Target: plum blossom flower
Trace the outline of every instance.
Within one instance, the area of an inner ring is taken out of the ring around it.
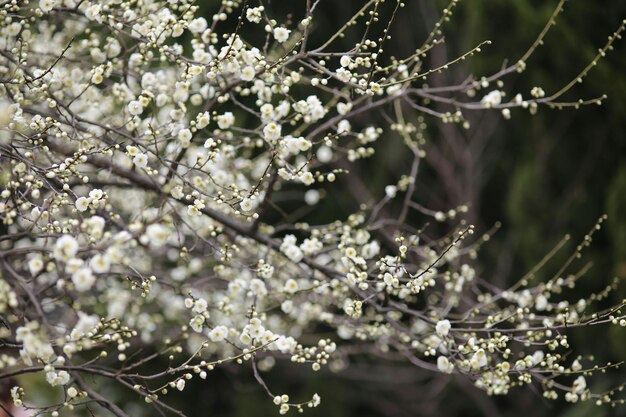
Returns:
[[[436,327],[436,333],[441,337],[446,337],[451,329],[451,325],[449,320],[445,319],[446,320],[441,320],[437,322]]]
[[[57,0],[40,0],[39,3],[39,7],[42,11],[46,13],[52,10],[57,4]]]
[[[192,138],[192,134],[190,130],[191,129],[184,128],[179,131],[177,135],[177,140],[181,143],[183,147],[188,147],[190,143]]]
[[[245,66],[241,71],[241,79],[244,81],[249,81],[253,80],[256,74],[255,69],[251,66]]]
[[[273,141],[279,139],[281,135],[281,130],[282,130],[281,126],[273,122],[271,122],[264,127],[263,131],[265,139],[269,141]]]
[[[437,367],[441,372],[446,373],[452,373],[452,372],[454,368],[447,357],[445,356],[439,356],[437,359]]]
[[[283,27],[278,27],[274,29],[273,33],[274,37],[277,42],[282,43],[286,42],[289,37],[291,31]]]
[[[110,269],[111,265],[109,257],[105,254],[96,254],[90,261],[90,266],[95,273],[107,273]]]
[[[296,281],[293,279],[288,279],[284,286],[284,291],[288,293],[292,294],[298,291],[299,287],[297,281]]]
[[[227,129],[233,125],[235,121],[235,118],[232,112],[226,112],[223,114],[218,116],[217,118],[217,122],[220,129]]]
[[[191,320],[189,324],[190,326],[194,331],[198,333],[202,332],[203,326],[205,321],[205,317],[204,316],[199,314],[199,315],[194,316]]]
[[[140,101],[134,100],[128,104],[128,110],[131,115],[139,115],[143,112],[144,108]]]
[[[43,258],[39,255],[34,255],[28,262],[28,268],[31,275],[35,275],[40,271],[43,269],[44,265]]]
[[[502,100],[503,94],[501,91],[497,90],[493,90],[486,95],[481,99],[481,103],[483,104],[487,107],[494,107],[500,104]]]
[[[46,379],[48,383],[52,386],[60,386],[68,384],[70,380],[70,374],[66,371],[62,370],[57,372],[55,371],[50,371],[46,373]]]
[[[77,252],[79,247],[78,242],[75,238],[69,235],[62,235],[57,241],[54,248],[54,257],[58,260],[66,261],[75,256]]]
[[[240,208],[245,212],[249,212],[254,210],[258,205],[257,199],[249,198],[245,198],[241,201],[240,206]]]
[[[195,19],[190,22],[188,27],[191,32],[194,33],[201,33],[205,31],[208,25],[206,20],[204,17],[200,17]]]
[[[587,387],[586,378],[585,380],[584,376],[581,375],[577,377],[572,386],[573,392],[579,395],[583,393]]]
[[[86,211],[89,207],[90,201],[88,198],[84,197],[80,197],[76,200],[75,205],[76,209],[80,212],[82,212]]]
[[[146,168],[148,163],[148,158],[146,154],[142,153],[138,153],[138,154],[134,156],[133,161],[134,165],[138,168]]]
[[[84,292],[90,290],[95,282],[95,277],[92,273],[92,269],[86,267],[80,269],[73,273],[71,278],[77,291]]]
[[[221,325],[212,329],[209,333],[209,337],[212,342],[220,342],[226,339],[226,337],[228,333],[228,328],[222,325]]]
[[[199,129],[204,129],[210,122],[210,116],[208,112],[204,112],[204,113],[199,114],[196,119],[197,121],[195,126]]]
[[[248,8],[246,11],[246,17],[249,22],[259,24],[262,18],[262,13],[265,7],[261,6],[260,7]]]

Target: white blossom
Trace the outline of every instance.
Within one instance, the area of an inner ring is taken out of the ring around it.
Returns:
[[[454,368],[452,364],[450,362],[447,357],[443,356],[439,356],[437,359],[437,367],[441,372],[446,373],[450,373],[452,372]]]
[[[206,19],[202,17],[199,17],[190,22],[188,27],[191,32],[194,33],[201,33],[205,31],[208,25]]]
[[[28,268],[31,275],[35,275],[43,269],[44,265],[43,258],[39,255],[34,255],[28,262]]]
[[[133,161],[134,165],[138,168],[142,168],[143,169],[147,167],[148,162],[148,158],[146,154],[142,153],[138,153],[138,154],[134,156]]]
[[[199,315],[194,316],[191,320],[189,324],[192,329],[196,332],[199,333],[202,331],[204,322],[205,322],[205,318],[204,316],[199,314]]]
[[[241,71],[241,79],[244,81],[249,81],[253,80],[256,74],[255,69],[251,66],[245,66]]]
[[[233,125],[235,121],[235,120],[234,116],[232,112],[227,112],[217,117],[217,122],[220,129],[227,129]]]
[[[291,31],[285,28],[281,27],[278,27],[274,29],[273,33],[274,37],[277,42],[282,43],[286,42],[289,37]]]
[[[246,11],[246,17],[249,22],[255,23],[259,24],[262,18],[262,13],[265,7],[261,6],[260,7],[248,8]]]
[[[84,212],[85,211],[89,208],[90,202],[89,198],[84,197],[80,197],[76,200],[75,205],[76,209],[80,212]]]
[[[66,371],[62,370],[60,371],[48,371],[46,374],[46,379],[48,383],[52,386],[60,386],[68,384],[70,380],[70,374]]]
[[[56,259],[66,261],[75,256],[79,248],[78,242],[74,237],[67,235],[62,235],[57,241],[54,248],[54,254]]]
[[[481,99],[481,103],[488,107],[494,107],[500,104],[503,96],[502,92],[498,90],[493,90]]]
[[[197,124],[196,125],[198,129],[202,129],[206,127],[210,122],[210,116],[208,112],[204,112],[200,114],[199,113],[196,119],[197,120]]]
[[[143,112],[144,108],[140,101],[134,100],[132,100],[128,105],[128,110],[131,115],[139,115]]]
[[[226,339],[226,338],[228,334],[228,329],[224,326],[220,325],[212,329],[209,333],[209,337],[212,342],[220,342]]]
[[[437,322],[436,327],[436,331],[438,335],[442,337],[446,337],[448,334],[451,328],[451,324],[449,320],[444,319]]]
[[[307,190],[304,196],[304,201],[305,199],[306,204],[312,206],[318,203],[320,199],[320,192],[314,189],[309,189],[311,190]]]
[[[97,315],[89,315],[79,310],[78,315],[79,319],[70,334],[71,340],[77,340],[81,338],[94,330],[97,326],[99,322],[99,319]]]
[[[584,376],[581,375],[577,377],[572,386],[573,391],[575,394],[579,394],[579,395],[583,393],[587,387],[586,378],[585,380]]]
[[[40,0],[39,3],[39,8],[44,12],[48,12],[52,10],[57,4],[57,0]]]
[[[264,135],[265,139],[269,141],[273,141],[279,139],[281,135],[281,130],[282,130],[281,126],[277,124],[272,122],[265,126],[263,130]]]
[[[94,273],[107,273],[110,269],[111,265],[109,257],[105,254],[96,254],[90,261],[90,266]]]
[[[91,268],[81,268],[72,274],[71,280],[74,284],[77,291],[82,292],[87,291],[91,289],[95,282],[95,277],[92,273]]]
[[[299,289],[298,283],[293,279],[288,279],[284,286],[284,290],[285,292],[293,294],[294,293]]]

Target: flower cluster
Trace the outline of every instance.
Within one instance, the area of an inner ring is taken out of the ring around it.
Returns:
[[[474,228],[459,220],[452,232],[431,240],[408,219],[411,212],[442,223],[463,217],[466,206],[444,212],[420,206],[414,193],[419,162],[424,156],[423,114],[470,129],[465,112],[498,110],[507,119],[514,108],[536,112],[541,106],[568,107],[557,101],[573,84],[550,96],[537,86],[524,98],[505,84],[508,75],[522,70],[534,47],[517,63],[491,75],[442,88],[428,86],[428,77],[481,52],[481,44],[441,67],[427,69],[423,58],[445,41],[439,25],[413,55],[383,62],[385,37],[367,36],[347,50],[333,52],[338,40],[355,27],[375,27],[388,6],[390,23],[404,4],[400,1],[370,0],[344,25],[320,41],[313,28],[315,9],[308,1],[299,18],[279,23],[269,8],[238,0],[224,0],[212,16],[203,15],[197,1],[42,0],[38,2],[4,2],[0,7],[0,130],[0,214],[6,234],[0,238],[0,310],[7,329],[0,332],[12,352],[0,360],[0,377],[36,371],[52,387],[64,386],[65,405],[31,405],[42,413],[85,406],[92,400],[113,409],[114,403],[93,390],[86,375],[131,388],[138,399],[160,410],[170,407],[167,398],[222,366],[248,366],[281,414],[321,404],[318,394],[296,403],[286,394],[274,395],[262,377],[279,361],[314,371],[342,371],[353,346],[368,346],[364,351],[392,354],[428,371],[461,374],[491,395],[507,394],[514,387],[534,383],[543,387],[545,397],[616,404],[615,393],[594,394],[584,377],[605,368],[568,356],[567,328],[607,323],[626,325],[623,307],[589,313],[615,286],[573,304],[561,295],[583,275],[568,270],[535,286],[525,277],[509,289],[497,289],[475,269],[476,248],[489,237],[475,239]],[[411,172],[371,193],[384,195],[379,201],[362,195],[370,187],[350,171],[352,162],[374,156],[377,142],[399,136],[413,162]],[[301,212],[280,208],[289,198],[304,202],[298,209],[319,209],[332,187],[361,196],[354,213],[322,225],[302,221]],[[38,397],[26,388],[11,391],[16,406]],[[624,30],[623,23],[593,61],[604,55]],[[577,249],[574,258],[590,243],[593,230]],[[166,357],[168,369],[148,369]]]

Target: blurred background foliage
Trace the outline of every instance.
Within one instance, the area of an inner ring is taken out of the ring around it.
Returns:
[[[573,235],[570,242],[535,279],[550,278],[602,213],[610,216],[578,266],[593,262],[593,266],[569,295],[572,301],[604,288],[616,276],[622,284],[609,301],[614,303],[626,296],[626,78],[626,41],[621,41],[566,98],[573,101],[609,94],[603,105],[561,110],[542,108],[535,116],[522,109],[513,110],[511,120],[504,120],[498,110],[466,114],[472,128],[443,124],[429,116],[424,117],[428,157],[418,178],[417,201],[434,210],[447,210],[465,203],[470,206],[466,218],[483,233],[500,221],[502,226],[482,248],[478,260],[482,276],[493,283],[505,287],[529,271],[565,234]],[[278,365],[264,377],[274,392],[287,393],[296,401],[307,400],[314,391],[322,396],[321,406],[306,413],[310,416],[340,417],[363,416],[532,416],[595,417],[626,415],[626,409],[599,408],[590,403],[574,405],[545,401],[538,390],[520,388],[503,398],[489,398],[462,378],[434,375],[408,365],[364,357],[354,359],[349,370],[334,374],[327,370],[315,373]],[[506,63],[516,62],[534,41],[554,10],[557,0],[463,0],[443,28],[447,43],[430,54],[428,65],[440,65],[487,39],[493,42],[480,54],[427,81],[431,84],[459,84],[471,73],[478,77],[494,73]],[[504,89],[509,100],[518,92],[529,98],[531,87],[540,86],[550,95],[579,73],[626,16],[626,2],[619,0],[569,1],[543,45],[531,56],[524,73],[508,76]],[[346,193],[346,184],[339,182],[327,188],[320,210],[302,209],[302,197],[297,190],[284,190],[276,194],[281,209],[301,221],[320,223],[344,218],[361,203],[381,198],[385,185],[397,182],[409,169],[411,159],[395,133],[386,130],[376,145],[377,155],[357,164],[356,173],[366,179],[369,189]],[[170,399],[190,416],[259,417],[278,415],[278,411],[255,381],[249,367],[217,369],[204,384],[193,383],[182,393],[171,394]],[[410,55],[421,45],[448,2],[439,0],[405,0],[406,6],[397,17],[385,53],[398,57]],[[571,333],[572,344],[580,354],[595,354],[598,363],[624,359],[626,332],[617,328],[599,327]],[[322,0],[317,7],[312,46],[342,25],[364,3],[356,0]],[[272,0],[268,5],[276,19],[302,20],[304,0]],[[620,370],[591,378],[590,383],[597,390],[626,382],[625,373]],[[362,35],[360,28],[334,44],[333,51],[349,50]],[[202,12],[209,18],[220,4],[215,0],[200,2]],[[395,2],[386,1],[377,30],[381,32]],[[369,115],[354,124],[366,126],[378,122]],[[417,215],[409,220],[418,226],[428,220]],[[418,123],[418,115],[413,113],[411,122]],[[245,36],[265,36],[260,31]]]

